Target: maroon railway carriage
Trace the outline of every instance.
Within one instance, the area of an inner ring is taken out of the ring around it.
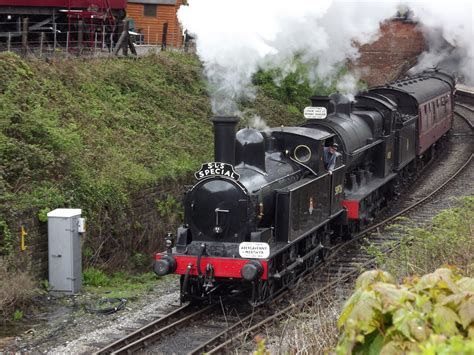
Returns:
[[[453,117],[454,83],[452,77],[445,73],[440,71],[435,71],[426,74],[413,77],[407,80],[401,80],[385,87],[378,88],[371,90],[371,92],[381,94],[391,98],[398,104],[400,112],[408,116],[417,117],[415,134],[413,138],[416,145],[416,150],[404,149],[411,152],[410,157],[426,155],[430,158],[435,143],[451,129]],[[407,159],[407,163],[412,159]]]

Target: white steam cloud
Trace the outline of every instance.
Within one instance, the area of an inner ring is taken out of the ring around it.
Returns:
[[[453,71],[457,73],[462,81],[469,85],[474,85],[474,2],[462,0],[454,1],[448,4],[444,2],[432,2],[426,0],[422,1],[413,1],[407,3],[415,15],[413,19],[418,22],[424,33],[429,50],[420,56],[418,64],[413,70],[413,72],[420,71],[428,67],[439,66],[444,69]]]
[[[300,62],[310,68],[310,80],[320,79],[330,81],[348,59],[356,59],[359,55],[356,43],[365,44],[377,39],[379,32],[379,23],[394,16],[400,3],[396,1],[377,2],[373,1],[285,0],[189,0],[189,6],[182,6],[177,14],[181,24],[193,34],[196,40],[197,53],[203,62],[212,100],[213,111],[217,114],[238,114],[236,101],[242,98],[253,98],[255,94],[251,81],[253,74],[261,68],[280,68],[285,74],[294,71],[293,58],[298,53]],[[461,65],[466,78],[473,75],[473,63],[472,2],[447,3],[404,1],[414,11],[416,18],[422,25],[428,39],[432,29],[436,29],[445,40],[464,54]],[[354,91],[357,78],[348,73],[338,84],[338,89],[342,92],[350,93]],[[438,64],[445,53],[438,44],[435,51],[423,56],[430,66]]]
[[[250,127],[260,131],[269,131],[270,129],[270,128],[266,123],[264,119],[257,115],[254,115],[250,120],[249,125]]]

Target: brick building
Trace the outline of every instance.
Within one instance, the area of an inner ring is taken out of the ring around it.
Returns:
[[[407,70],[414,66],[417,62],[417,58],[426,48],[426,44],[422,33],[418,28],[416,23],[402,18],[396,18],[383,22],[380,27],[381,34],[377,41],[370,44],[363,45],[359,47],[360,57],[355,63],[351,63],[350,66],[360,69],[362,75],[362,79],[367,82],[369,86],[380,85],[397,79],[405,74]]]
[[[186,0],[128,0],[126,11],[128,18],[132,19],[131,30],[142,34],[144,44],[162,45],[164,42],[167,46],[176,47],[181,46],[183,42],[182,29],[177,18],[177,12],[179,8]]]

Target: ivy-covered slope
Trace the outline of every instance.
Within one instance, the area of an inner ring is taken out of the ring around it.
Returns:
[[[211,113],[200,74],[199,63],[192,57],[173,55],[148,57],[140,60],[62,60],[49,63],[41,61],[26,62],[11,54],[0,56],[0,76],[5,79],[0,82],[1,129],[0,138],[0,184],[4,203],[13,200],[50,208],[54,205],[68,204],[93,199],[94,189],[101,195],[109,191],[126,192],[163,178],[171,178],[195,168],[197,162],[208,156],[212,133],[207,120]],[[35,198],[23,198],[26,194]]]
[[[161,185],[180,180],[179,184],[204,161],[212,158],[212,126],[209,119],[212,114],[200,63],[196,57],[186,54],[168,52],[136,59],[85,59],[25,60],[11,53],[0,54],[0,162],[0,250],[5,254],[5,236],[13,236],[13,244],[17,243],[18,223],[14,218],[27,212],[44,223],[48,211],[58,207],[81,207],[89,220],[89,230],[86,243],[86,255],[111,255],[122,247],[133,248],[147,245],[146,228],[135,223],[141,239],[140,246],[121,242],[120,238],[134,239],[136,235],[123,226],[117,226],[116,230],[104,230],[103,226],[117,224],[117,217],[131,206],[135,195],[151,187],[159,190]],[[246,103],[251,112],[262,115],[268,124],[295,124],[301,116],[294,107],[270,97],[262,90],[254,103]],[[157,204],[160,214],[174,213],[179,200],[179,192],[176,197]],[[112,234],[115,243],[101,243]]]

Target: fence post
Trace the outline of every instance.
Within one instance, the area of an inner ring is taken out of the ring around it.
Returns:
[[[53,25],[53,29],[54,33],[53,35],[54,39],[54,43],[53,46],[54,52],[56,51],[57,41],[57,25],[55,22]]]
[[[147,44],[150,45],[150,26],[148,26],[147,31]]]
[[[164,51],[165,51],[167,47],[168,28],[168,22],[164,23],[163,26],[162,41],[161,50]]]
[[[40,54],[39,54],[41,58],[43,51],[44,36],[44,32],[41,32],[40,39]]]
[[[171,41],[171,46],[172,48],[175,47],[175,34],[176,28],[174,28],[173,32],[172,30]]]
[[[69,52],[69,36],[70,38],[69,34],[69,30],[66,35],[66,52]]]
[[[121,34],[114,49],[113,50],[113,54],[118,56],[118,52],[122,49],[123,55],[127,56],[128,54],[129,38],[129,20],[127,20],[123,22],[119,28],[119,30],[121,26]]]
[[[106,49],[105,48],[105,35],[106,27],[104,24],[102,27],[102,50]]]
[[[97,49],[98,34],[99,33],[95,32],[94,48],[94,54],[96,53]]]
[[[122,45],[123,54],[124,56],[128,56],[128,49],[129,31],[129,20],[125,20],[124,23],[124,25],[123,32],[125,36],[123,40]]]
[[[12,33],[8,32],[7,47],[7,51],[10,51],[11,49],[11,34]]]
[[[81,20],[79,20],[78,25],[78,53],[79,55],[82,54],[83,46],[83,21]]]
[[[25,57],[27,55],[28,45],[28,17],[24,17],[23,19],[22,34],[22,52]]]

